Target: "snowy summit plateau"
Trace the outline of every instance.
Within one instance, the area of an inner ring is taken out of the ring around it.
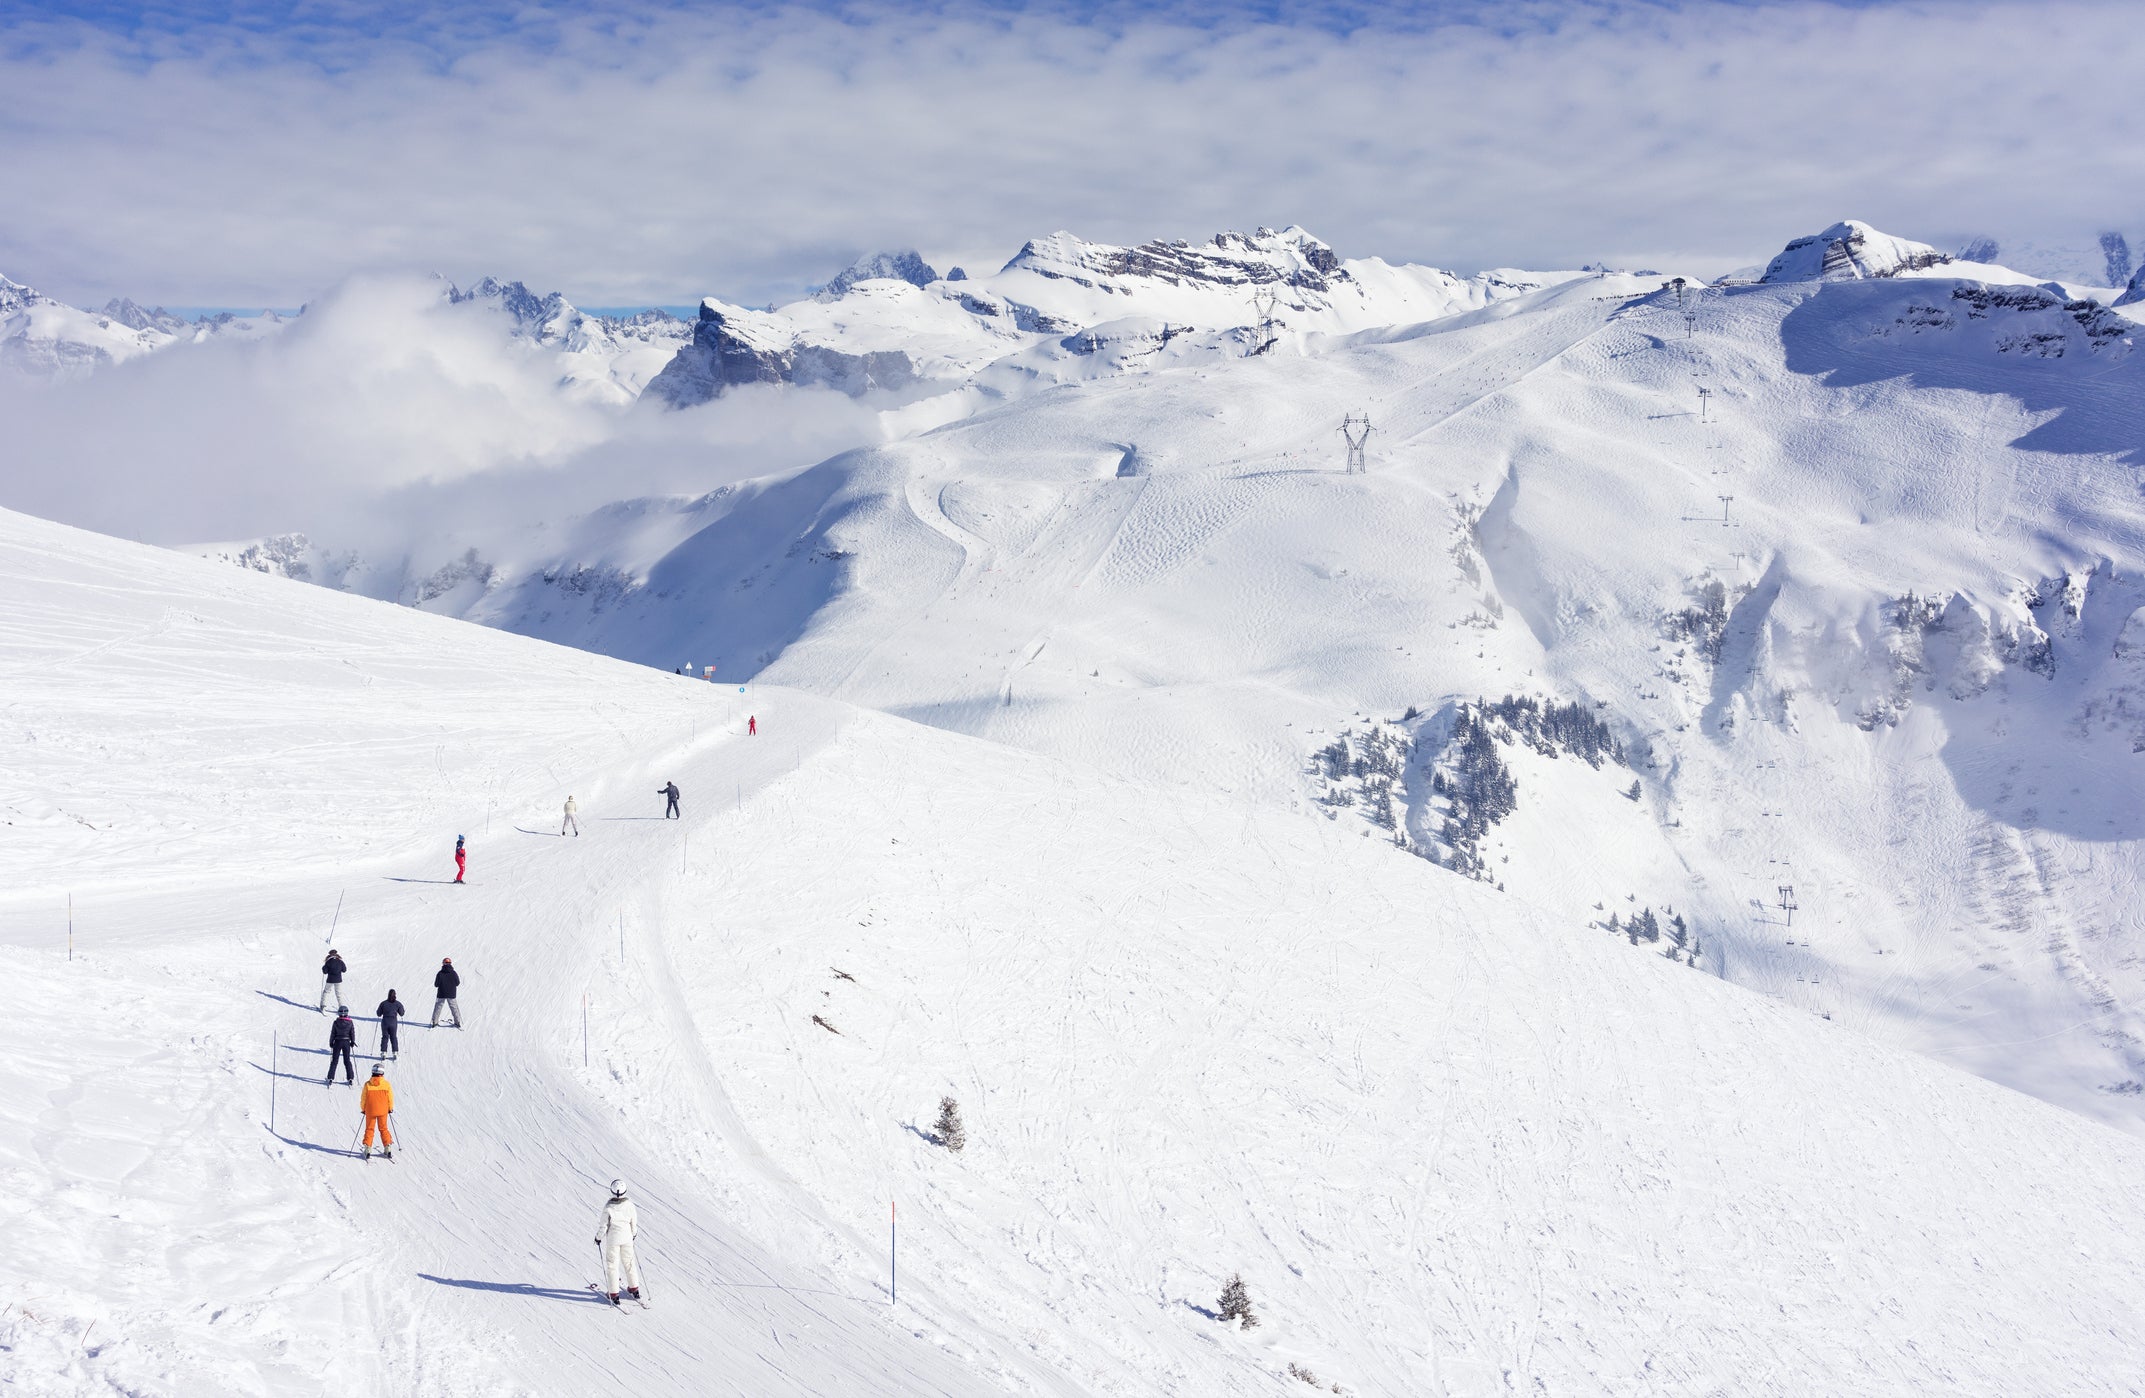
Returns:
[[[18,1008],[0,1027],[0,1162],[15,1202],[0,1330],[10,1392],[761,1395],[2138,1394],[2145,1366],[2145,423],[2145,281],[2120,233],[2061,260],[1918,242],[1851,220],[1782,236],[1724,279],[1672,267],[1454,271],[1341,254],[1299,226],[1118,246],[1056,232],[973,274],[903,249],[865,256],[789,304],[598,313],[496,278],[420,286],[381,356],[478,404],[514,368],[596,446],[393,490],[458,508],[324,512],[273,532],[165,549],[0,511],[0,956]],[[91,313],[0,279],[0,374],[40,403],[268,366],[347,339],[357,291],[288,315],[186,319],[119,300]],[[610,469],[716,422],[749,461],[684,493],[604,492]],[[552,512],[535,484],[571,473],[604,505]],[[368,1112],[395,1135],[392,1161],[358,1138]]]

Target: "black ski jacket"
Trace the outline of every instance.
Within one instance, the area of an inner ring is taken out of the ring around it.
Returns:
[[[434,983],[439,999],[455,999],[459,981],[459,974],[450,966],[443,966],[435,976]]]
[[[391,998],[380,1003],[376,1010],[376,1015],[384,1026],[391,1027],[406,1014],[406,1009],[399,1000]]]
[[[355,1047],[356,1037],[354,1022],[346,1017],[338,1017],[331,1028],[330,1049],[346,1049]]]
[[[327,982],[331,984],[340,984],[347,968],[345,962],[338,956],[331,955],[324,960],[322,970]]]
[[[681,793],[673,782],[658,790],[657,794],[664,795],[672,802],[677,802]]]

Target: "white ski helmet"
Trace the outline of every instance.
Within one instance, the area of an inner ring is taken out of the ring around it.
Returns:
[[[623,1179],[614,1179],[610,1186],[612,1198],[623,1198],[627,1196],[627,1187]]]

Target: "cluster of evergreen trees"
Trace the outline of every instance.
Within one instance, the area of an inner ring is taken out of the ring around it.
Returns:
[[[1661,943],[1665,935],[1669,943],[1662,955],[1695,967],[1702,950],[1700,942],[1682,917],[1671,908],[1664,907],[1663,916],[1658,918],[1649,905],[1624,921],[1612,912],[1604,926],[1612,933],[1627,936],[1633,946]]]
[[[1446,803],[1447,815],[1438,837],[1448,853],[1440,862],[1453,870],[1487,881],[1489,876],[1480,852],[1480,843],[1490,827],[1510,816],[1516,808],[1518,783],[1503,759],[1486,710],[1463,704],[1457,710],[1444,762],[1433,772],[1432,791]]]
[[[1335,808],[1357,807],[1376,825],[1392,833],[1394,844],[1471,877],[1492,882],[1480,845],[1490,829],[1515,811],[1519,785],[1500,748],[1519,741],[1551,760],[1569,753],[1597,769],[1609,762],[1630,766],[1626,749],[1593,706],[1509,694],[1500,699],[1458,704],[1441,743],[1430,737],[1414,738],[1407,728],[1374,722],[1366,731],[1341,733],[1312,755],[1312,771],[1324,781],[1323,804]],[[1408,835],[1406,775],[1412,764],[1429,773],[1431,793],[1437,804],[1431,819],[1442,816],[1433,841],[1418,845]],[[1419,718],[1411,707],[1402,723]]]
[[[1696,591],[1696,606],[1666,615],[1663,629],[1670,640],[1687,642],[1709,663],[1717,663],[1721,655],[1729,613],[1727,589],[1718,578],[1708,578]]]
[[[1482,705],[1483,711],[1501,720],[1515,735],[1544,756],[1554,758],[1564,751],[1579,757],[1597,770],[1605,760],[1625,763],[1625,752],[1606,722],[1592,709],[1576,702],[1562,704],[1542,701],[1529,697],[1507,695],[1497,703]]]
[[[1360,805],[1373,823],[1396,834],[1396,842],[1405,842],[1398,829],[1405,809],[1404,770],[1415,748],[1405,731],[1375,724],[1361,735],[1341,734],[1313,756],[1313,767],[1329,784],[1322,801],[1329,806]],[[1352,780],[1361,783],[1352,793],[1346,783]]]

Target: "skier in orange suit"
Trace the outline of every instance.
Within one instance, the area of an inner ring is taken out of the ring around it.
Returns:
[[[381,1140],[384,1155],[392,1160],[393,1142],[389,1121],[394,1105],[392,1088],[381,1066],[376,1064],[366,1085],[360,1094],[360,1105],[364,1120],[363,1146],[365,1159],[370,1157],[376,1129]]]

